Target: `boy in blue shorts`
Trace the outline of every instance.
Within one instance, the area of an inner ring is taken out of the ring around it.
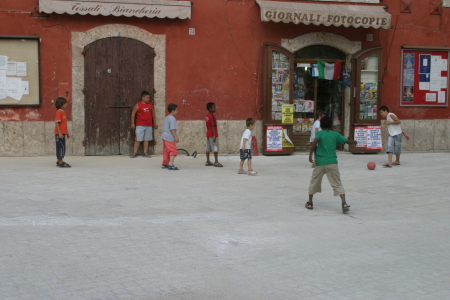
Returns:
[[[385,164],[383,164],[383,167],[388,168],[392,167],[394,165],[400,165],[401,144],[403,136],[405,137],[408,142],[409,138],[401,127],[401,122],[396,115],[390,112],[388,106],[383,106],[379,108],[379,112],[382,117],[386,118],[385,124],[387,125],[388,130],[389,134],[386,152],[387,152],[388,156],[388,162]],[[393,154],[396,155],[396,161],[392,163],[392,158]]]
[[[238,174],[242,174],[255,175],[258,173],[252,169],[252,153],[251,148],[252,134],[252,130],[254,129],[256,121],[252,118],[248,118],[246,121],[246,125],[247,129],[244,132],[241,139],[240,146],[240,167],[238,171]],[[244,163],[247,158],[248,169],[248,173],[243,170],[244,166]]]
[[[335,196],[339,195],[342,201],[342,210],[344,213],[348,212],[350,206],[346,204],[344,187],[341,182],[336,152],[336,148],[337,144],[348,144],[352,146],[356,145],[356,141],[347,139],[339,133],[332,130],[332,119],[329,117],[323,117],[320,121],[322,131],[316,132],[316,134],[310,150],[309,160],[312,164],[314,161],[314,150],[316,150],[315,159],[315,165],[309,187],[309,200],[305,205],[306,208],[312,210],[313,208],[313,194],[321,192],[321,185],[323,176],[326,174],[329,181],[334,191]]]

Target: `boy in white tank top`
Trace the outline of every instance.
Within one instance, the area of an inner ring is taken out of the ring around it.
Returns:
[[[401,122],[395,114],[389,112],[388,106],[383,106],[379,108],[380,115],[384,118],[386,118],[385,122],[387,126],[389,134],[386,152],[387,152],[388,156],[388,163],[384,164],[383,167],[389,168],[395,165],[400,165],[401,144],[403,136],[405,136],[406,140],[409,141],[409,136],[407,136],[400,126]],[[396,156],[396,161],[392,163],[392,156],[394,153]]]

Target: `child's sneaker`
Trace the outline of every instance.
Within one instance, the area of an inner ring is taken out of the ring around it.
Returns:
[[[144,156],[142,157],[146,158],[150,158],[152,157],[148,154],[146,153],[142,155]]]
[[[247,171],[249,172],[246,174],[251,175],[255,175],[258,173],[252,169]]]
[[[169,164],[168,169],[169,170],[180,170],[178,168],[173,165],[171,167]]]
[[[168,169],[169,167],[169,165],[162,164],[162,167],[160,168],[164,169]]]
[[[238,172],[238,174],[247,174],[247,172],[243,171],[245,170],[239,169]]]

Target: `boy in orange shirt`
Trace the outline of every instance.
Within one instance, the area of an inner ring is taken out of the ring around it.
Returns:
[[[67,101],[64,97],[60,97],[56,99],[55,105],[57,109],[55,120],[55,127],[54,132],[55,136],[56,146],[57,166],[64,168],[71,167],[70,165],[63,161],[63,159],[65,156],[65,137],[70,138],[70,135],[68,131],[66,115],[64,111],[67,105]]]

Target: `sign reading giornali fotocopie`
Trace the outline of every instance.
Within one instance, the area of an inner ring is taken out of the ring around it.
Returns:
[[[329,26],[331,25],[349,27],[380,28],[389,29],[391,21],[391,15],[380,6],[341,5],[335,4],[319,4],[303,3],[281,2],[256,0],[261,8],[261,20],[267,22],[269,21],[286,23],[322,25]]]

